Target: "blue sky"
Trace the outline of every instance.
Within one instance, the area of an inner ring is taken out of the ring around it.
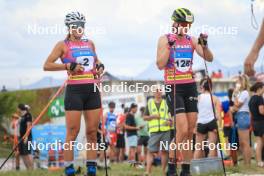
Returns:
[[[58,0],[42,0],[16,1],[0,0],[0,7],[2,22],[0,30],[0,36],[1,40],[0,47],[0,87],[4,84],[8,87],[18,88],[20,84],[25,85],[36,81],[45,76],[52,76],[56,78],[61,78],[65,77],[65,72],[43,72],[42,67],[43,63],[58,40],[64,40],[65,34],[61,33],[53,34],[50,32],[41,32],[34,34],[29,29],[36,27],[41,30],[59,26],[62,30],[65,13],[72,11],[77,10],[85,14],[87,21],[86,27],[89,28],[87,36],[92,39],[95,43],[99,57],[105,63],[107,70],[116,75],[120,75],[132,77],[140,73],[150,64],[155,61],[157,41],[160,35],[167,33],[162,29],[171,24],[170,17],[174,9],[180,7],[186,7],[193,11],[195,18],[195,22],[191,28],[196,29],[205,25],[215,29],[218,28],[226,30],[228,34],[216,34],[209,31],[209,45],[218,61],[227,66],[241,65],[252,44],[258,32],[252,28],[250,24],[250,0],[224,0],[220,1],[204,0],[192,0],[188,1],[178,0],[113,0],[109,1],[105,0],[76,0],[72,1]],[[257,0],[255,9],[258,22],[260,23],[264,15],[264,0]],[[235,34],[231,35],[229,30],[235,30]],[[199,30],[192,35],[198,36]]]

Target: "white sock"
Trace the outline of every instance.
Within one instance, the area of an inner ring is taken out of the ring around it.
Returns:
[[[66,167],[68,167],[75,162],[72,161],[64,161],[64,166]]]

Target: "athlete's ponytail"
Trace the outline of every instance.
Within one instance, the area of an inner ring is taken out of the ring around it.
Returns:
[[[69,40],[70,38],[70,32],[69,32],[66,37],[66,40]]]
[[[200,83],[200,86],[206,91],[210,91],[211,88],[212,90],[212,82],[210,78],[203,78]]]

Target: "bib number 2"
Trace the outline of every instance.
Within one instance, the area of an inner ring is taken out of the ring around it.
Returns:
[[[93,69],[94,61],[94,57],[92,56],[78,56],[80,57],[76,58],[77,63],[81,64],[84,68],[84,71],[89,71]]]

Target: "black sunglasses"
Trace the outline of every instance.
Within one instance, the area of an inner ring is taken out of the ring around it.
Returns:
[[[84,28],[85,27],[85,23],[81,22],[78,22],[70,24],[70,28],[75,29],[80,28],[78,27]]]

